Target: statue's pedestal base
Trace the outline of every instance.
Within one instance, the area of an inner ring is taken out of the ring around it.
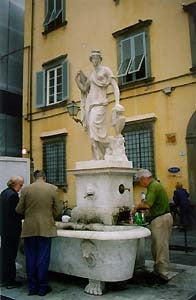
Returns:
[[[76,169],[67,171],[76,176],[76,206],[72,211],[72,222],[91,223],[116,224],[118,218],[119,212],[121,212],[132,207],[133,199],[133,175],[135,171],[132,167],[132,163],[127,161],[104,161],[106,160],[97,161],[91,160],[93,161],[80,162],[76,163]],[[119,191],[119,184],[123,184],[127,189],[121,194]]]

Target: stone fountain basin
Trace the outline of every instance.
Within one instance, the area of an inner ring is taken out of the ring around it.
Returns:
[[[53,271],[76,276],[86,278],[90,281],[95,280],[101,282],[109,281],[110,282],[127,280],[132,277],[136,263],[137,265],[143,264],[144,260],[144,238],[150,235],[150,231],[146,228],[139,226],[126,226],[94,224],[79,224],[58,222],[56,223],[58,230],[58,237],[52,240],[52,246],[50,266],[50,270]]]
[[[136,225],[114,225],[92,224],[80,224],[68,223],[56,222],[56,223],[58,230],[58,236],[76,238],[88,239],[99,240],[119,240],[136,239],[146,237],[150,235],[150,230],[144,227]]]

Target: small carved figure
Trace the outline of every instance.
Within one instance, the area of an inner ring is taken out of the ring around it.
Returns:
[[[114,129],[116,136],[117,137],[123,136],[121,134],[121,133],[125,125],[125,116],[123,116],[123,114],[125,110],[123,106],[119,104],[112,109],[112,113],[111,122],[112,126]]]
[[[109,145],[107,149],[106,148],[105,160],[114,161],[128,161],[125,151],[124,141],[124,137],[121,135],[115,137],[111,136],[109,138]]]

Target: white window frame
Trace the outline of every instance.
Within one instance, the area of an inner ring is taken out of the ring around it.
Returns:
[[[59,100],[58,99],[57,97],[59,93],[57,93],[57,88],[60,84],[61,85],[61,89],[62,99],[63,97],[63,78],[62,65],[55,67],[47,70],[46,77],[47,82],[46,87],[47,87],[46,92],[47,97],[46,98],[46,104],[47,106],[52,105],[56,104],[54,103],[58,103],[62,101],[63,101],[63,99]],[[50,72],[51,72],[54,71],[54,102],[50,103]],[[61,69],[61,83],[59,84],[57,84],[57,70],[60,69]]]

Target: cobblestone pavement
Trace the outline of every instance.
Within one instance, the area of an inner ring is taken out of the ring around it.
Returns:
[[[55,273],[50,273],[50,284],[52,288],[52,292],[44,297],[44,299],[51,300],[88,300],[92,299],[109,300],[196,300],[196,230],[190,231],[187,232],[187,249],[184,248],[184,232],[180,232],[178,228],[174,228],[170,244],[171,274],[171,280],[166,284],[162,284],[158,283],[153,280],[150,280],[149,273],[152,269],[153,263],[151,259],[150,248],[150,238],[146,238],[146,271],[142,271],[135,273],[134,277],[126,282],[110,283],[106,283],[106,293],[101,296],[92,296],[84,293],[84,288],[88,282],[87,279],[78,278],[73,276],[69,276]],[[38,296],[27,296],[27,284],[26,279],[21,277],[20,270],[18,270],[18,279],[22,280],[22,285],[20,288],[9,290],[5,288],[1,288],[1,294],[12,299],[22,300],[26,300],[30,299],[35,300],[42,298]],[[1,300],[9,300],[7,299],[2,297]],[[186,249],[189,252],[185,252]]]

